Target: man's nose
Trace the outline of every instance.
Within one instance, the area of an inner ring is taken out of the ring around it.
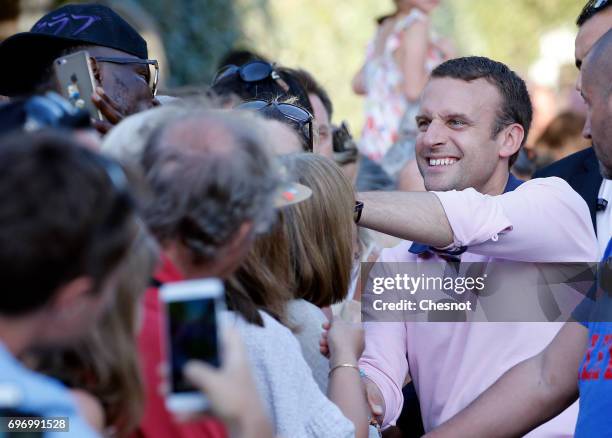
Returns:
[[[443,122],[433,120],[429,125],[426,130],[423,134],[422,141],[425,146],[432,147],[445,143],[444,142],[445,137],[444,132],[444,126]]]

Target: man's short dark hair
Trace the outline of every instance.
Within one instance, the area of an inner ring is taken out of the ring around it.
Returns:
[[[504,64],[485,57],[472,56],[453,59],[442,63],[430,73],[432,78],[450,78],[462,80],[468,82],[479,79],[484,79],[497,88],[501,96],[502,100],[492,131],[492,137],[496,136],[507,126],[516,123],[522,126],[524,131],[524,136],[521,147],[525,144],[531,124],[533,112],[531,101],[525,82],[513,71]],[[509,160],[510,166],[517,160],[519,150]]]
[[[313,94],[319,97],[329,116],[330,122],[333,114],[333,106],[330,98],[328,94],[324,88],[320,85],[310,73],[302,69],[296,69],[294,71],[296,78],[300,81],[304,88],[307,94]]]
[[[0,314],[16,316],[32,312],[49,302],[59,287],[80,276],[90,276],[94,281],[94,291],[98,290],[107,276],[116,266],[126,252],[133,235],[132,203],[125,185],[120,192],[117,186],[123,176],[118,165],[75,142],[68,133],[41,131],[36,133],[14,134],[0,139],[0,173],[2,177],[0,188],[0,263],[3,272],[0,299]]]
[[[610,6],[612,6],[612,1],[608,0],[589,0],[585,5],[579,15],[576,22],[577,26],[580,27],[591,18],[597,14],[601,12]]]

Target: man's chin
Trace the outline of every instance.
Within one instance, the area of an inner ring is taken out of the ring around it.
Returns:
[[[606,165],[600,161],[599,164],[600,173],[604,179],[612,179],[612,162],[610,165]]]
[[[440,191],[438,192],[454,190],[456,188],[454,183],[450,181],[441,180],[440,178],[426,178],[424,181],[424,185],[427,191]]]

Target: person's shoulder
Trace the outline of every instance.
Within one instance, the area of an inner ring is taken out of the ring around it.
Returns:
[[[59,403],[65,407],[72,408],[72,399],[67,389],[60,381],[29,369],[3,351],[0,351],[0,367],[2,370],[3,377],[10,385],[3,387],[4,392],[16,394],[17,398],[27,405],[32,404],[55,405]]]
[[[287,339],[290,342],[293,336],[290,330],[265,311],[260,310],[259,313],[263,322],[263,326],[250,323],[237,313],[229,310],[223,319],[228,323],[236,327],[242,335],[243,339],[246,344],[257,344],[261,347],[266,345],[264,341],[267,339],[274,340],[275,342],[286,343]]]
[[[81,437],[97,436],[96,432],[92,429],[81,415],[75,400],[69,390],[58,380],[30,370],[11,358],[7,357],[5,353],[0,350],[0,369],[2,369],[2,376],[6,383],[0,384],[0,392],[4,394],[5,399],[0,402],[0,409],[9,407],[17,412],[25,412],[32,414],[70,417],[70,430],[76,432]]]
[[[287,312],[291,321],[300,322],[308,320],[320,321],[323,322],[327,320],[326,316],[320,308],[304,299],[293,299],[287,305]]]
[[[566,180],[558,176],[549,176],[545,177],[539,177],[526,181],[519,186],[514,192],[521,193],[540,194],[544,196],[549,196],[554,193],[565,196],[580,198],[580,196],[571,186]]]
[[[553,176],[557,176],[561,178],[566,179],[575,174],[579,170],[585,167],[593,167],[597,170],[597,158],[592,147],[579,151],[553,163],[546,167],[538,171],[534,174],[534,178],[540,178]]]
[[[230,325],[234,326],[239,332],[248,354],[255,378],[259,381],[264,380],[270,375],[274,375],[284,367],[288,366],[297,357],[301,357],[301,350],[297,340],[290,330],[264,311],[259,312],[263,321],[263,326],[250,323],[236,313],[230,311],[228,316],[225,320]],[[292,373],[297,372],[292,369]]]

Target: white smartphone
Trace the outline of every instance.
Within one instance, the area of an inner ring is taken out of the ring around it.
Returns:
[[[225,308],[223,283],[217,279],[183,281],[165,284],[160,289],[160,297],[164,310],[164,325],[165,341],[161,348],[166,351],[167,361],[169,368],[169,392],[166,397],[166,405],[172,412],[200,412],[208,409],[209,402],[206,397],[186,380],[183,373],[184,366],[191,359],[200,360],[216,366],[220,366],[220,338],[222,313]]]
[[[96,106],[92,102],[91,98],[95,88],[95,83],[93,74],[89,59],[89,53],[86,51],[80,51],[56,59],[54,63],[55,74],[64,97],[71,102],[71,104],[78,108],[89,112],[92,118],[99,120],[103,120],[103,116]]]

